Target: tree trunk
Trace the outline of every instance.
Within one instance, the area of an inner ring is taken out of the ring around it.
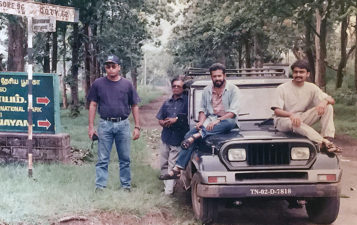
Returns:
[[[346,66],[347,60],[347,48],[346,50],[348,39],[347,31],[348,25],[348,18],[347,16],[343,18],[341,24],[341,46],[340,50],[341,56],[340,61],[338,67],[337,74],[336,89],[341,88],[343,81],[343,71]],[[344,9],[344,2],[341,2],[341,14],[343,14],[345,10]]]
[[[319,35],[319,38],[316,34],[315,40],[316,50],[316,67],[315,82],[321,89],[325,90],[326,83],[325,82],[325,77],[326,69],[325,65],[326,53],[326,47],[327,25],[327,16],[326,12],[323,19],[321,16],[321,13],[317,8],[316,13],[316,30]]]
[[[52,33],[52,71],[53,73],[57,73],[57,69],[58,55],[58,42],[57,38],[58,38],[57,32],[53,32],[55,33]]]
[[[97,31],[98,27],[95,23],[93,26],[93,28],[91,34],[91,51],[92,49],[91,59],[92,63],[91,64],[90,84],[92,85],[93,82],[99,77],[98,68],[98,64],[97,55],[99,51],[99,47],[96,41],[97,39]]]
[[[45,46],[44,60],[43,69],[44,73],[50,73],[50,45],[51,33],[46,33],[47,40]]]
[[[86,40],[84,44],[85,60],[85,86],[84,84],[85,95],[87,98],[89,90],[91,84],[90,80],[91,70],[91,60],[90,37],[90,27],[88,23],[87,22],[84,26],[84,33],[86,37]],[[88,109],[89,109],[89,102],[86,102],[85,108]]]
[[[10,71],[24,71],[25,59],[24,61],[26,49],[25,30],[25,26],[23,22],[20,18],[11,17],[9,20],[8,27],[8,61],[7,70]]]
[[[311,70],[310,73],[309,82],[315,83],[315,67],[313,49],[314,47],[311,38],[312,30],[309,24],[311,21],[311,17],[310,19],[305,21],[305,52],[307,59],[309,63],[310,69]]]
[[[245,56],[246,64],[246,68],[251,68],[251,60],[250,56],[251,50],[249,39],[250,38],[246,38],[244,41],[245,47]]]
[[[73,33],[72,52],[72,59],[71,76],[70,85],[72,101],[73,109],[78,110],[79,105],[78,88],[78,80],[79,60],[79,49],[80,45],[79,36],[79,31],[78,24],[74,22],[73,27]]]
[[[242,45],[239,45],[238,50],[238,60],[239,68],[242,68],[243,66],[242,51]]]
[[[67,52],[66,37],[66,31],[67,27],[65,26],[63,33],[63,67],[62,84],[62,100],[63,108],[66,109],[68,108],[67,89],[66,80],[66,71],[67,73],[66,64],[66,56]]]
[[[138,77],[137,68],[135,67],[133,68],[131,68],[131,76],[133,83],[133,84],[136,90],[137,88],[137,75]]]
[[[263,60],[261,46],[261,39],[258,33],[255,33],[254,36],[254,66],[257,68],[262,68],[264,63]]]

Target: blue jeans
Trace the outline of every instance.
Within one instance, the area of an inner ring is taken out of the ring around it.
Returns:
[[[236,124],[235,119],[226,119],[215,125],[211,131],[206,130],[206,128],[202,126],[201,134],[203,139],[204,138],[208,136],[219,134],[228,132],[234,128],[235,128]],[[184,169],[187,165],[191,157],[193,150],[194,150],[196,141],[192,144],[191,144],[189,148],[185,150],[181,149],[178,158],[176,162],[176,166],[182,169]],[[185,134],[185,139],[189,138],[189,137],[198,132],[197,128],[193,128]]]
[[[100,119],[98,130],[99,141],[98,142],[98,160],[96,164],[96,187],[101,188],[105,188],[107,184],[108,174],[108,167],[110,160],[110,156],[112,148],[113,142],[115,141],[119,162],[120,180],[122,188],[130,188],[131,186],[130,156],[130,146],[131,142],[130,127],[129,121],[128,119],[118,122],[113,122]]]

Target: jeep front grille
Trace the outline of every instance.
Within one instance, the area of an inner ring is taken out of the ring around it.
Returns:
[[[256,166],[257,165],[288,165],[290,162],[290,157],[289,144],[287,143],[267,143],[263,144],[261,143],[259,144],[250,144],[248,145],[247,154],[247,161],[248,165]]]

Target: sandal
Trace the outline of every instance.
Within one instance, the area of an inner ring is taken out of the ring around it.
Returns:
[[[326,152],[331,153],[342,153],[342,148],[338,146],[337,147],[334,143],[330,142],[331,143],[324,143],[324,150],[326,150]]]
[[[178,170],[172,170],[172,174],[173,172],[172,176],[171,174],[167,174],[161,175],[159,177],[160,180],[164,180],[179,179],[180,177],[180,172],[182,171]]]
[[[193,135],[191,136],[183,141],[182,140],[181,147],[183,150],[187,150],[193,143],[195,141],[195,137]],[[192,141],[189,140],[193,139],[192,140]]]

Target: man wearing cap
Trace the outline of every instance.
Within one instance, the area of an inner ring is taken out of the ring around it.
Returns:
[[[130,125],[128,117],[132,111],[135,124],[132,137],[133,140],[138,139],[140,135],[139,112],[138,103],[140,99],[132,83],[128,80],[120,76],[120,68],[118,56],[110,55],[105,62],[105,68],[107,76],[96,79],[92,85],[87,98],[90,103],[89,110],[89,121],[88,134],[91,140],[94,134],[98,136],[98,160],[96,166],[96,190],[102,190],[107,186],[108,170],[108,166],[110,159],[110,155],[113,143],[115,141],[119,162],[121,187],[126,191],[130,191],[131,185],[130,156],[130,145],[131,141],[130,134]],[[94,123],[97,106],[100,117],[98,128],[98,134],[94,127]]]

